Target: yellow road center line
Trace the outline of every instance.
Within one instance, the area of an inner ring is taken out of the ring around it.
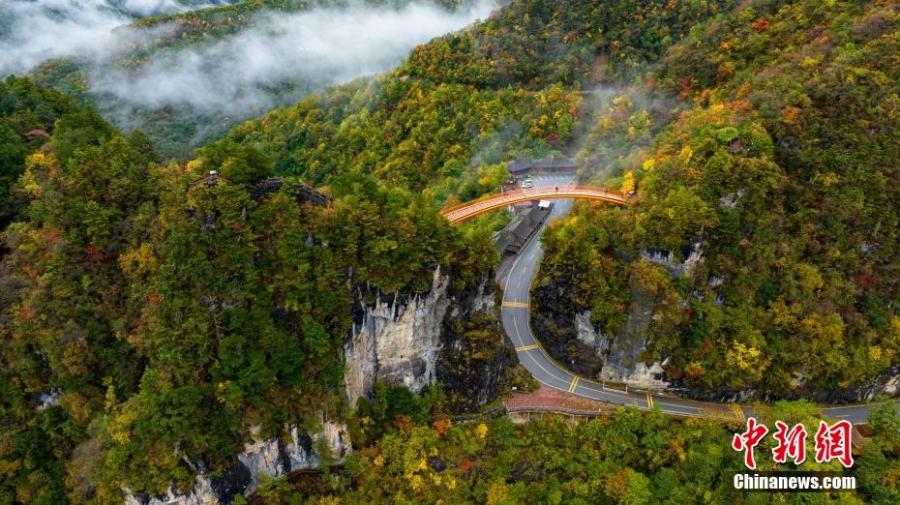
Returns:
[[[739,405],[735,404],[731,404],[729,405],[732,411],[739,420],[745,420],[745,416],[742,409]]]
[[[502,305],[504,307],[526,308],[528,308],[528,307],[527,303],[515,302],[503,302]]]
[[[517,352],[521,352],[530,350],[535,349],[539,347],[537,344],[531,344],[533,345],[528,345],[515,348]]]
[[[652,397],[649,392],[648,394],[647,392],[647,401],[648,409],[652,409],[654,404]]]
[[[692,405],[683,405],[671,403],[662,402],[658,401],[654,401],[653,405],[655,406],[656,405],[672,407],[677,408],[700,408]]]
[[[517,320],[514,316],[513,319],[514,327],[520,346],[524,344],[524,341],[518,328],[517,321]]]
[[[567,380],[558,377],[553,373],[548,370],[541,364],[539,360],[535,359],[533,355],[532,356],[533,360],[536,365],[549,376],[559,381],[564,382]],[[524,343],[523,339],[519,330],[517,323],[517,319],[513,319],[514,324],[514,328],[517,336],[520,343]],[[540,353],[546,356],[546,354],[542,349]]]
[[[576,376],[573,380],[571,385],[568,390],[569,393],[573,393],[574,392],[579,380],[580,379]]]
[[[534,363],[543,371],[551,377],[559,381],[564,382],[567,380],[565,379],[561,379],[555,374],[548,370],[541,364],[539,360],[533,359]],[[541,350],[541,355],[547,356],[545,352]],[[534,357],[533,353],[531,356]]]
[[[535,359],[533,355],[532,356],[533,360],[536,365],[549,376],[559,381],[563,382],[567,381],[565,379],[561,379],[553,373],[548,370],[542,365],[538,359]],[[517,318],[513,318],[514,328],[517,337],[520,344],[524,344],[524,341],[519,330],[517,322]],[[542,349],[541,352],[545,357],[547,356],[545,352]]]

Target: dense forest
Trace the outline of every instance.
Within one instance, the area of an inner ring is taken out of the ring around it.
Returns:
[[[746,471],[742,454],[729,449],[736,427],[700,418],[673,422],[657,410],[647,414],[623,407],[607,418],[573,424],[565,417],[515,426],[507,417],[457,425],[440,416],[438,403],[431,423],[418,421],[421,409],[394,412],[394,422],[379,441],[347,457],[343,465],[291,479],[275,479],[263,485],[255,497],[264,504],[295,503],[326,504],[349,503],[477,503],[495,504],[562,503],[682,504],[687,503],[799,503],[892,504],[900,492],[900,464],[896,457],[900,417],[894,408],[875,410],[872,423],[873,434],[853,468],[844,472],[838,462],[778,465],[771,460],[771,438],[755,449],[760,471],[828,471],[857,478],[858,492],[777,493],[735,491],[732,476]],[[760,421],[770,424],[779,419],[790,424],[817,425],[822,412],[806,402],[780,402],[767,409]],[[810,442],[807,452],[811,455],[815,449]]]
[[[40,149],[26,158],[27,144],[3,167],[13,175],[23,170],[16,189],[28,200],[4,234],[2,293],[3,420],[4,500],[60,502],[68,486],[71,499],[113,499],[109,494],[94,494],[94,485],[130,486],[154,492],[192,478],[180,461],[184,454],[214,468],[232,460],[242,442],[241,431],[258,424],[272,434],[289,421],[298,422],[335,402],[343,373],[341,345],[350,325],[351,292],[346,286],[363,285],[389,293],[402,288],[427,291],[437,266],[453,274],[455,289],[461,289],[477,273],[491,268],[496,256],[486,234],[449,227],[434,201],[400,187],[387,187],[364,175],[336,178],[332,187],[335,202],[328,206],[301,206],[285,183],[284,190],[254,195],[254,189],[274,170],[271,160],[254,148],[224,142],[198,150],[198,157],[187,165],[156,163],[152,144],[138,131],[126,139],[93,111],[76,109],[66,98],[20,79],[6,82],[4,103],[11,102],[11,124],[27,106],[57,119]],[[209,170],[221,173],[223,182],[191,184]],[[38,394],[60,392],[56,402],[41,405]]]
[[[227,135],[228,140],[255,145],[273,157],[277,169],[317,182],[346,171],[370,173],[377,178],[428,192],[441,202],[453,196],[466,200],[492,190],[507,177],[502,167],[490,168],[499,162],[517,157],[557,155],[569,150],[586,110],[581,90],[599,82],[633,79],[644,64],[655,59],[695,23],[729,6],[731,2],[696,2],[672,8],[667,2],[571,2],[563,7],[548,1],[516,1],[472,29],[447,35],[415,49],[407,61],[392,73],[373,80],[361,80],[303,100],[299,104],[237,127]],[[640,23],[647,27],[638,38],[632,26]]]
[[[667,360],[666,375],[700,391],[749,390],[760,396],[794,397],[812,391],[832,391],[832,398],[855,399],[856,391],[894,374],[900,361],[900,322],[896,262],[898,247],[898,138],[897,6],[891,2],[753,2],[694,29],[684,41],[671,49],[650,73],[643,88],[614,91],[606,103],[608,112],[595,123],[581,152],[587,167],[606,167],[588,175],[627,192],[637,188],[637,200],[623,212],[584,204],[547,236],[542,285],[565,285],[565,296],[573,298],[609,336],[626,332],[634,303],[655,314],[647,328],[649,347],[641,357],[648,362]],[[671,252],[676,263],[698,252],[704,257],[697,267],[674,276],[647,257]],[[676,116],[659,106],[675,98]],[[572,343],[571,352],[586,352]]]
[[[736,427],[711,421],[671,421],[658,411],[645,415],[627,409],[576,426],[554,421],[515,426],[506,418],[455,424],[449,418],[470,405],[437,384],[419,398],[402,388],[378,387],[371,398],[345,398],[343,345],[354,323],[354,304],[375,302],[380,295],[427,293],[437,270],[450,274],[450,293],[466,293],[498,265],[489,232],[507,218],[498,214],[455,228],[439,215],[439,207],[490,193],[507,178],[506,160],[578,153],[586,180],[638,194],[624,211],[583,204],[546,234],[541,286],[553,282],[611,336],[624,324],[634,292],[649,291],[656,311],[645,361],[668,359],[667,373],[694,390],[751,388],[782,396],[798,379],[812,388],[831,389],[869,384],[900,361],[900,322],[895,307],[897,107],[896,7],[891,3],[720,1],[512,1],[483,22],[419,46],[393,72],[334,86],[234,128],[180,159],[168,160],[177,140],[206,127],[224,128],[220,117],[157,111],[160,128],[122,133],[103,117],[103,96],[85,94],[84,66],[56,59],[0,87],[0,503],[121,503],[127,490],[154,494],[191,485],[196,467],[220,473],[252,437],[284,437],[289,424],[316,430],[324,412],[348,425],[354,449],[340,465],[325,458],[320,474],[263,483],[254,499],[269,503],[448,502],[533,503],[765,502],[772,495],[735,493],[729,479],[741,466],[740,454],[728,448]],[[306,9],[306,2],[254,0],[135,23],[138,29],[161,30],[159,39],[131,48],[129,66],[250,27],[255,11]],[[892,502],[900,491],[896,412],[874,414],[872,438],[851,474],[860,478],[861,494],[789,494],[784,502]],[[682,260],[695,243],[706,259],[691,275],[676,278],[640,257],[641,250],[670,251]],[[765,418],[810,423],[821,415],[813,406],[779,403]],[[476,340],[493,338],[496,322],[479,319],[457,325]],[[297,195],[300,187],[316,189],[329,203],[309,206]]]

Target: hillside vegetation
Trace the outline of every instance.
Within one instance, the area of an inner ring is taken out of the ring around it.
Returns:
[[[900,469],[894,452],[899,446],[900,419],[895,409],[883,408],[873,414],[874,434],[853,468],[842,472],[857,479],[857,491],[828,492],[747,492],[734,490],[734,475],[747,472],[741,453],[729,449],[735,429],[718,421],[695,419],[672,421],[657,410],[648,414],[622,407],[607,418],[589,420],[573,425],[561,418],[515,426],[507,417],[458,425],[440,418],[431,423],[401,422],[378,442],[349,456],[341,468],[327,469],[320,475],[304,475],[290,480],[278,478],[262,488],[255,497],[263,503],[353,504],[372,503],[482,503],[495,504],[566,503],[679,504],[687,503],[886,504],[895,503],[900,490],[895,476]],[[821,411],[804,402],[780,403],[761,413],[761,422],[771,425],[776,420],[816,427]],[[771,457],[774,442],[770,437],[755,450],[759,471],[828,471],[842,473],[839,463],[816,464],[811,457],[801,466],[775,464]],[[810,439],[806,454],[816,453]]]
[[[65,114],[76,111],[75,102],[69,97],[50,91],[27,80],[10,77],[0,83],[0,229],[4,228],[17,214],[24,202],[11,192],[12,186],[25,170],[27,156],[36,151],[45,144],[55,125],[55,121]]]
[[[890,3],[752,4],[731,12],[735,2],[608,1],[598,2],[514,1],[483,23],[416,48],[400,67],[386,75],[337,86],[234,128],[223,138],[197,149],[186,163],[163,161],[145,133],[121,134],[96,112],[26,79],[9,79],[0,93],[0,197],[5,198],[0,266],[0,503],[121,503],[125,490],[153,493],[190,485],[197,466],[213,474],[227,467],[250,437],[282,436],[290,423],[314,430],[324,414],[348,423],[356,453],[299,496],[285,479],[262,485],[259,500],[309,502],[486,501],[647,501],[655,494],[675,502],[737,499],[722,474],[740,463],[728,446],[731,429],[706,422],[675,423],[629,412],[574,428],[548,423],[515,428],[506,420],[453,428],[446,418],[456,407],[435,388],[419,399],[404,389],[379,387],[371,399],[342,398],[343,344],[353,320],[352,306],[381,294],[424,294],[437,268],[451,276],[450,293],[464,292],[498,265],[488,231],[500,218],[452,228],[439,214],[439,206],[489,193],[507,178],[503,162],[515,157],[570,154],[580,147],[585,171],[603,167],[597,181],[637,190],[640,200],[623,211],[584,206],[547,236],[544,271],[611,332],[622,323],[633,283],[657,296],[649,359],[672,355],[669,372],[694,387],[759,387],[781,392],[798,366],[811,386],[859,385],[896,363],[900,325],[893,311],[896,246],[896,67],[870,64],[870,53],[894,59],[896,8]],[[897,419],[883,413],[865,467],[865,498],[889,503],[897,492]],[[642,248],[679,251],[695,241],[707,258],[695,275],[675,280],[648,263],[634,260]],[[283,3],[261,1],[179,16],[182,38],[213,36],[243,11]],[[334,200],[325,206],[300,205],[290,187],[307,182]],[[455,325],[475,342],[495,336],[496,320]],[[584,92],[600,84],[624,96],[605,101]],[[427,469],[436,455],[457,473],[443,477]],[[279,190],[258,191],[263,179],[284,176]],[[677,117],[665,108],[679,98]],[[646,66],[662,59],[649,79]]]
[[[647,329],[649,349],[642,357],[649,362],[668,358],[667,375],[696,390],[753,390],[757,395],[796,396],[804,389],[832,392],[831,398],[855,399],[856,391],[894,372],[900,360],[900,295],[897,284],[898,220],[900,126],[898,8],[894,2],[758,2],[746,3],[733,13],[696,27],[685,40],[668,51],[647,82],[649,98],[631,91],[611,101],[610,114],[597,123],[589,139],[603,147],[585,146],[584,158],[609,163],[599,178],[619,176],[607,182],[638,193],[638,199],[624,211],[582,206],[548,235],[542,284],[561,283],[609,336],[621,333],[629,318],[629,305],[639,296],[651,300],[652,321]],[[704,260],[693,272],[677,277],[641,258],[639,252],[672,252],[678,262],[694,251],[703,253]],[[678,115],[673,121],[653,109],[665,94],[678,96]]]
[[[10,150],[9,179],[22,175],[11,190],[22,199],[17,220],[4,231],[0,325],[3,382],[2,501],[47,502],[119,501],[122,487],[155,493],[191,482],[190,460],[213,471],[231,463],[253,425],[272,435],[323,410],[343,418],[338,391],[343,372],[341,346],[351,323],[352,286],[387,292],[428,290],[435,267],[452,274],[454,291],[491,269],[497,259],[483,226],[452,228],[439,216],[436,201],[470,198],[491,190],[506,178],[501,161],[511,156],[554,152],[565,147],[578,127],[579,87],[593,79],[585,74],[599,52],[613,50],[606,79],[631,75],[633,66],[651,59],[715,8],[620,2],[601,5],[518,2],[471,31],[448,35],[416,50],[393,74],[332,89],[234,130],[227,138],[199,149],[189,164],[163,163],[142,133],[125,138],[90,109],[78,110],[67,99],[22,80],[10,82],[3,117],[36,116],[41,121],[11,126],[20,146]],[[298,206],[287,188],[308,179],[336,199],[329,207]],[[186,27],[245,7],[240,5],[178,16]],[[281,191],[251,196],[258,182],[274,174],[289,176]],[[628,25],[643,20],[656,29],[651,37],[631,40]],[[32,126],[47,129],[46,145],[28,147],[23,139]],[[222,174],[218,185],[194,182],[210,169]],[[559,48],[540,63],[531,56],[548,51]],[[445,54],[453,64],[434,66]],[[562,67],[552,62],[569,52]]]
[[[344,172],[364,172],[389,182],[427,191],[441,202],[454,195],[466,200],[493,189],[507,177],[503,167],[494,164],[516,157],[539,157],[568,150],[585,111],[580,91],[601,81],[631,79],[642,65],[659,57],[664,49],[686,34],[692,24],[730,6],[731,2],[700,2],[675,6],[668,2],[568,2],[564,4],[532,0],[514,2],[472,29],[447,35],[415,49],[407,61],[391,74],[369,81],[361,80],[303,100],[299,103],[233,129],[227,139],[256,146],[273,157],[277,170],[319,182]],[[633,26],[645,27],[639,34]]]
[[[16,189],[29,201],[3,235],[7,249],[0,272],[0,355],[2,362],[1,498],[6,501],[59,503],[65,499],[115,501],[123,485],[158,493],[172,482],[183,485],[193,478],[182,456],[216,469],[233,462],[249,426],[261,426],[265,433],[278,433],[288,421],[301,423],[327,408],[340,413],[339,386],[343,376],[342,344],[351,324],[351,287],[360,285],[384,292],[428,291],[436,267],[453,273],[454,291],[493,266],[496,254],[484,233],[453,228],[440,216],[435,202],[400,187],[388,188],[365,176],[335,179],[333,206],[299,206],[286,183],[281,190],[254,198],[250,193],[272,170],[272,163],[256,149],[230,144],[206,147],[188,166],[154,163],[152,148],[143,136],[123,137],[91,110],[75,110],[60,115],[45,146],[29,157]],[[190,184],[208,170],[218,170],[224,178],[217,185]],[[44,89],[37,109],[68,101]],[[26,80],[14,85],[27,90]]]

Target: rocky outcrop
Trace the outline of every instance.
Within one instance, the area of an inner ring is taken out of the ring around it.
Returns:
[[[601,380],[627,384],[633,387],[645,389],[667,389],[672,384],[665,379],[664,362],[655,362],[648,365],[641,362],[637,362],[630,368],[619,367],[614,364],[609,364],[603,368],[599,377]]]
[[[639,360],[639,355],[647,348],[650,325],[656,316],[654,296],[639,287],[637,283],[632,283],[631,300],[625,323],[622,328],[611,340],[608,351],[605,356],[603,368],[599,376],[602,380],[625,383],[637,387],[648,387],[661,388],[668,385],[663,379],[664,373],[661,363],[654,363],[649,366]]]
[[[204,505],[210,503],[231,504],[237,495],[242,494],[250,480],[249,470],[242,466],[236,465],[223,471],[221,476],[211,478],[203,474],[195,476],[194,487],[183,493],[171,487],[165,495],[157,496],[151,496],[144,493],[133,494],[127,490],[125,502],[128,505],[165,505],[169,504],[188,505]]]
[[[608,353],[609,341],[590,321],[590,312],[585,311],[572,302],[569,295],[570,286],[551,281],[538,287],[532,293],[532,302],[531,323],[533,332],[554,359],[579,375],[590,377],[597,377],[602,369],[604,356]]]
[[[244,451],[238,456],[239,462],[250,471],[251,483],[246,492],[253,492],[262,476],[277,477],[297,470],[319,467],[322,455],[316,453],[317,441],[324,439],[327,443],[329,459],[334,458],[340,461],[351,448],[346,426],[326,421],[321,432],[313,437],[300,433],[296,425],[290,428],[291,443],[285,444],[275,438],[245,444]]]
[[[437,379],[443,384],[453,410],[460,412],[472,411],[492,401],[512,385],[514,369],[518,364],[518,359],[514,348],[502,328],[496,285],[489,277],[485,277],[455,298],[451,308],[444,318],[441,337],[442,348],[437,365]]]
[[[652,311],[643,306],[639,296],[633,298],[627,321],[622,332],[612,337],[605,336],[601,329],[591,322],[591,311],[579,310],[573,304],[553,303],[548,287],[540,287],[532,294],[537,303],[538,312],[532,313],[532,326],[546,348],[555,359],[577,373],[602,380],[626,383],[634,387],[649,388],[665,388],[670,384],[664,380],[663,363],[644,364],[638,360],[638,354],[647,347],[646,328],[652,317]]]
[[[38,394],[36,398],[37,404],[36,409],[40,411],[59,405],[63,395],[63,390],[60,388],[52,388],[47,392]]]
[[[608,352],[610,343],[608,337],[605,336],[599,328],[595,327],[591,320],[591,310],[578,312],[575,317],[575,327],[578,340],[592,348],[595,355],[602,356]]]
[[[632,294],[626,322],[617,334],[608,336],[603,333],[600,327],[592,324],[590,312],[579,307],[569,299],[571,286],[551,282],[535,289],[531,295],[535,307],[531,315],[533,330],[553,358],[578,374],[603,380],[627,383],[635,387],[650,388],[665,388],[670,384],[664,380],[663,363],[643,364],[637,357],[647,346],[647,330],[654,316],[652,299],[637,290]],[[670,256],[666,255],[656,260],[667,260]]]
[[[532,316],[532,324],[536,334],[553,357],[576,373],[609,381],[626,383],[635,387],[650,388],[667,388],[670,384],[666,380],[662,362],[656,362],[648,365],[639,359],[640,354],[647,349],[649,329],[653,320],[657,317],[654,296],[633,286],[625,321],[620,330],[613,335],[604,335],[600,329],[591,323],[590,312],[570,302],[572,286],[554,281],[536,289],[533,294],[536,306]],[[685,261],[677,261],[676,252],[641,250],[640,260],[665,268],[672,277],[693,276],[704,261],[705,253],[702,242],[697,242],[680,252]]]
[[[324,444],[318,441],[324,440],[329,452],[328,459],[339,462],[351,449],[347,429],[345,425],[326,421],[321,431],[311,436],[301,432],[295,425],[289,428],[290,442],[286,443],[277,437],[246,443],[235,464],[212,477],[201,466],[185,461],[197,474],[194,479],[194,486],[187,490],[170,488],[166,494],[161,496],[150,496],[144,493],[132,493],[127,490],[126,505],[162,505],[166,504],[197,505],[212,503],[231,504],[237,495],[246,496],[255,491],[263,476],[276,477],[298,470],[319,467],[324,456],[315,451]]]
[[[736,192],[723,196],[719,200],[721,206],[726,209],[733,210],[737,208],[739,203],[742,199],[745,192],[742,188]]]
[[[675,260],[675,254],[672,250],[663,252],[644,249],[640,250],[640,258],[652,264],[665,267],[673,278],[684,276],[692,276],[697,269],[703,262],[705,255],[705,251],[702,242],[695,242],[683,253],[685,257],[684,261],[680,262]]]
[[[435,381],[437,358],[441,348],[441,324],[451,302],[447,295],[449,277],[441,274],[439,267],[434,273],[431,289],[428,293],[407,295],[400,293],[385,296],[376,292],[374,304],[366,303],[366,293],[360,293],[355,320],[348,340],[344,347],[346,367],[345,379],[347,395],[352,404],[360,397],[369,397],[373,391],[376,382],[405,386],[415,393],[420,393],[429,384]]]
[[[420,393],[430,384],[440,379],[451,393],[458,390],[470,400],[473,407],[483,405],[497,396],[504,378],[517,363],[514,350],[507,341],[500,327],[495,284],[487,275],[473,282],[459,293],[449,293],[450,276],[442,274],[439,268],[435,270],[430,290],[426,293],[396,293],[389,295],[374,293],[374,302],[367,301],[372,294],[360,289],[352,330],[344,347],[346,367],[345,382],[347,395],[352,404],[360,397],[370,397],[377,383],[406,387],[415,393]],[[477,351],[472,337],[477,333],[478,337],[491,336],[478,342]],[[461,367],[469,367],[468,373],[460,373]]]

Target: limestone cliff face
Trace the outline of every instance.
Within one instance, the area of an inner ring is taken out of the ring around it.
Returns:
[[[603,334],[600,328],[596,327],[591,321],[591,311],[578,312],[575,318],[575,326],[578,340],[591,347],[595,355],[604,361],[604,365],[596,377],[601,380],[626,383],[636,387],[649,388],[665,388],[670,384],[663,380],[664,374],[663,363],[655,363],[648,365],[636,360],[638,349],[646,347],[646,339],[638,339],[635,346],[626,349],[623,345],[624,339],[613,340]],[[616,348],[612,348],[613,341],[618,344]]]
[[[627,383],[635,387],[650,388],[664,388],[670,385],[664,378],[663,361],[647,364],[640,361],[639,356],[647,347],[650,326],[658,316],[655,297],[633,284],[625,320],[619,331],[611,335],[604,335],[599,327],[592,324],[590,311],[571,303],[573,287],[561,279],[538,287],[531,297],[536,303],[532,318],[533,329],[553,357],[576,373],[602,380]],[[693,275],[704,260],[705,252],[702,244],[698,243],[691,246],[683,262],[676,261],[674,252],[641,251],[640,260],[665,268],[673,278]]]
[[[644,363],[638,359],[640,353],[647,349],[650,326],[658,317],[655,297],[632,282],[631,300],[625,323],[620,331],[611,338],[610,345],[604,356],[604,364],[598,378],[604,380],[626,383],[636,387],[649,388],[667,388],[671,383],[665,380],[664,362]],[[680,262],[675,260],[675,253],[671,251],[665,252],[641,250],[640,259],[652,264],[664,267],[672,278],[693,276],[705,259],[705,250],[703,244],[699,242],[691,245],[688,251],[684,251],[685,259]]]
[[[301,469],[319,467],[322,455],[315,452],[320,440],[324,439],[333,460],[341,461],[351,449],[346,425],[326,421],[321,431],[312,435],[303,433],[295,426],[290,428],[290,442],[284,443],[278,437],[246,443],[235,464],[214,477],[210,477],[204,469],[196,467],[188,461],[184,462],[197,472],[194,481],[194,486],[187,490],[170,488],[166,494],[161,496],[150,496],[144,493],[128,493],[124,502],[128,505],[163,505],[167,504],[194,505],[213,503],[230,504],[238,494],[246,496],[255,491],[263,476],[276,477]]]
[[[347,395],[352,405],[360,397],[370,397],[377,382],[393,386],[404,386],[419,394],[430,384],[440,379],[451,392],[456,390],[473,400],[471,407],[483,405],[497,396],[504,378],[517,363],[514,350],[506,339],[500,327],[495,284],[488,275],[474,281],[460,293],[449,294],[450,277],[437,268],[434,273],[431,288],[427,293],[382,295],[376,292],[374,304],[367,302],[363,292],[356,308],[354,325],[344,347],[346,367],[345,381]],[[476,344],[473,337],[476,333],[483,340]],[[468,367],[469,373],[463,373],[462,367]]]
[[[602,380],[625,383],[635,387],[650,388],[664,388],[669,384],[662,380],[664,373],[661,363],[657,362],[647,365],[638,359],[640,353],[646,349],[649,341],[648,334],[652,321],[656,317],[655,310],[654,297],[636,285],[632,284],[631,300],[625,323],[611,340],[609,347],[604,356],[604,365],[598,377]],[[684,265],[675,264],[674,268],[683,273]]]
[[[664,380],[663,363],[644,364],[638,360],[638,354],[647,347],[646,327],[652,318],[652,307],[643,307],[640,296],[633,299],[623,331],[615,335],[605,335],[600,327],[591,321],[591,312],[580,308],[564,299],[569,293],[568,288],[557,289],[549,285],[537,288],[531,297],[535,302],[535,310],[532,314],[532,326],[536,334],[553,357],[578,374],[602,380],[627,383],[635,387],[652,388],[665,388],[670,384]]]
[[[344,348],[347,371],[345,375],[346,391],[352,405],[357,398],[371,395],[376,382],[405,386],[415,393],[421,393],[426,386],[435,381],[437,357],[441,349],[441,324],[451,302],[446,295],[450,277],[441,274],[439,267],[434,273],[431,289],[428,293],[409,296],[398,294],[383,296],[377,293],[375,303],[371,305],[362,301],[357,308],[357,317]]]
[[[695,243],[690,246],[690,250],[682,263],[675,260],[675,255],[673,251],[661,252],[642,249],[640,253],[640,258],[653,264],[665,267],[673,278],[683,276],[692,276],[696,270],[703,262],[705,258],[705,251],[702,243]]]

